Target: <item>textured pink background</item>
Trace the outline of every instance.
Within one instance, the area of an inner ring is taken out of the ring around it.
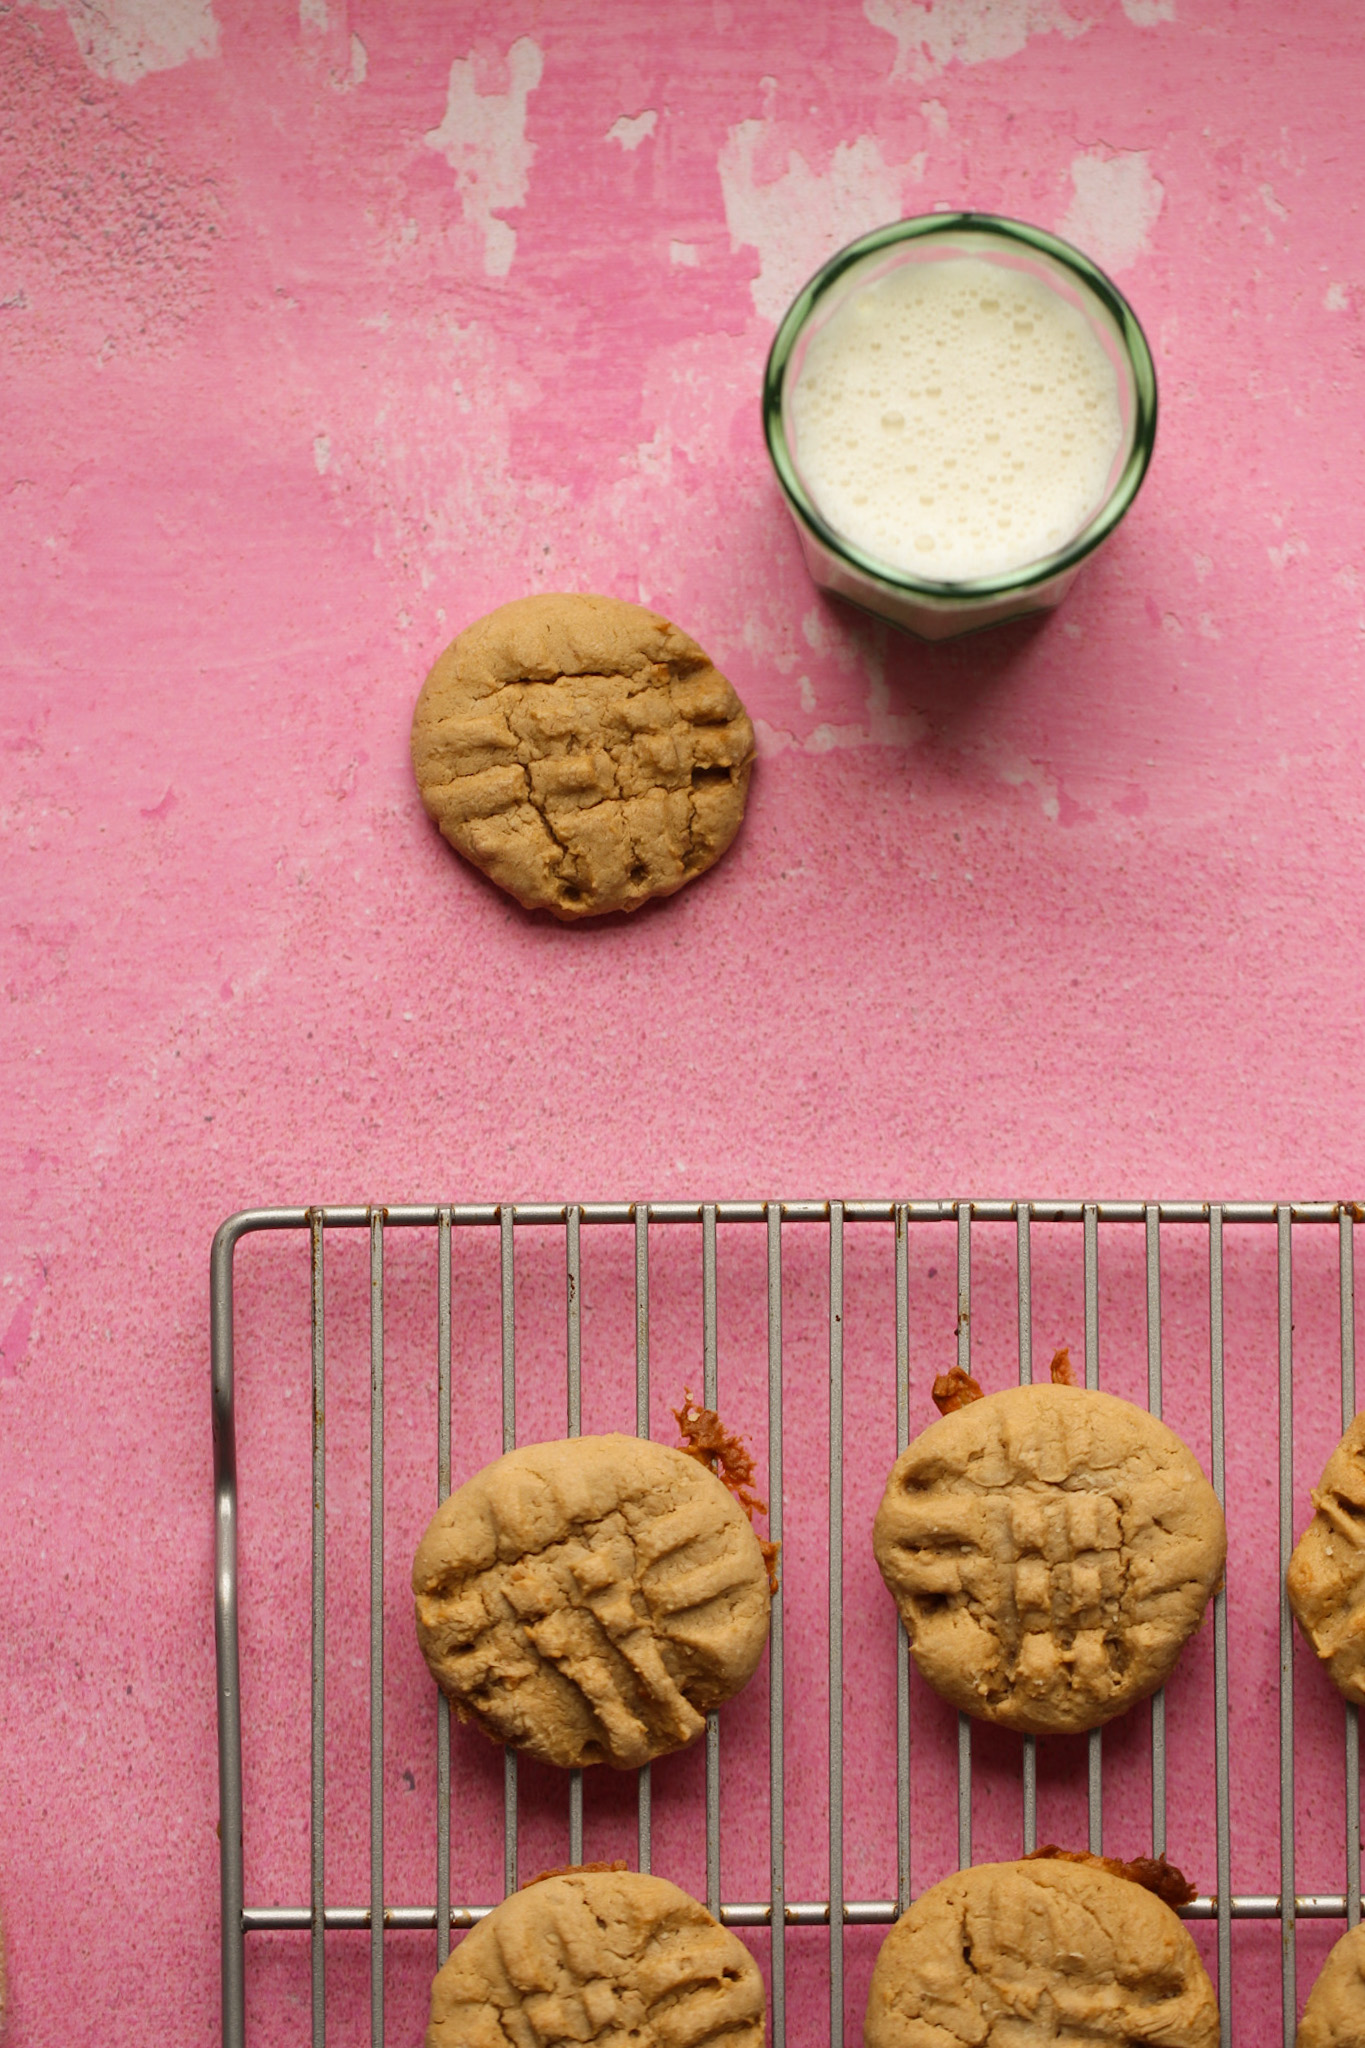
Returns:
[[[21,0],[0,14],[0,339],[8,376],[2,444],[5,1230],[0,1262],[0,1899],[13,1959],[15,2043],[214,2039],[217,1923],[205,1266],[212,1227],[242,1204],[315,1199],[994,1191],[1318,1195],[1360,1190],[1363,335],[1359,22],[1346,0],[935,0],[776,6],[201,0]],[[1150,332],[1164,397],[1158,456],[1134,514],[1053,620],[931,653],[814,597],[761,450],[755,395],[784,298],[834,245],[895,214],[965,202],[1060,226],[1115,270]],[[568,931],[526,917],[447,853],[419,811],[406,762],[406,720],[425,665],[465,620],[524,590],[564,586],[637,596],[671,611],[730,673],[759,725],[763,752],[743,837],[716,875],[630,921]],[[1274,1293],[1264,1245],[1247,1245],[1230,1333],[1241,1792],[1237,1886],[1274,1888],[1274,1558],[1267,1553]],[[306,1406],[297,1252],[253,1246],[243,1331],[244,1442],[259,1699],[287,1664]],[[1338,1718],[1315,1672],[1302,1674],[1302,1884],[1340,1883]],[[301,1726],[284,1705],[255,1735],[259,1883],[298,1892]],[[793,1268],[814,1389],[793,1456],[794,1512],[809,1513],[810,1656],[820,1663],[821,1248]],[[1204,1285],[1195,1248],[1172,1282],[1172,1377],[1200,1442]],[[252,1963],[259,2039],[303,2039],[305,1958],[287,1943]],[[1333,1277],[1326,1244],[1304,1250],[1304,1370],[1329,1373]],[[1267,2038],[1271,1933],[1239,1930],[1239,2039]],[[850,1805],[850,1892],[882,1882],[884,1775]],[[870,1333],[849,1401],[875,1464],[888,1429],[884,1351]],[[928,1369],[952,1342],[946,1246],[916,1272]],[[1142,1357],[1132,1253],[1110,1284],[1115,1385]],[[604,1386],[620,1361],[627,1262],[604,1248],[598,1292]],[[400,1617],[391,1636],[398,1797],[406,1713],[429,1716]],[[416,1465],[395,1490],[390,1581],[398,1614],[409,1530],[431,1487]],[[858,1676],[871,1773],[889,1641],[879,1613]],[[544,1345],[528,1347],[527,1425],[559,1387],[549,1276]],[[1211,1885],[1195,1736],[1185,1796],[1194,1875]],[[424,1960],[395,1991],[392,2040],[417,2038]],[[1333,1434],[1325,1377],[1301,1453],[1301,1490]],[[403,1412],[423,1428],[430,1356],[414,1333]],[[738,1248],[752,1377],[760,1275]],[[339,2039],[361,1994],[343,1948],[335,1972]],[[887,1256],[868,1245],[867,1316],[883,1313]],[[1062,1279],[1040,1343],[1078,1331]],[[850,1600],[868,1578],[850,1495]],[[951,1839],[926,1809],[924,1879]],[[677,1369],[695,1366],[695,1328],[678,1308]],[[1009,1275],[1000,1254],[1000,1371],[1009,1348]],[[1208,1643],[1183,1674],[1196,1726]],[[814,1966],[797,2029],[820,2039]]]

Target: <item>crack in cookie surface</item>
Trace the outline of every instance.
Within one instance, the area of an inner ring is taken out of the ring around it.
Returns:
[[[467,629],[436,662],[417,701],[412,738],[414,768],[424,804],[447,840],[522,903],[568,920],[637,907],[652,896],[672,893],[713,864],[728,847],[741,823],[754,756],[753,729],[734,690],[695,643],[660,615],[621,601],[593,596],[541,595],[512,602]]]
[[[1227,1541],[1221,1510],[1193,1455],[1167,1427],[1124,1401],[1064,1385],[1037,1385],[988,1396],[951,1413],[925,1431],[896,1462],[876,1519],[873,1546],[926,1680],[963,1710],[1034,1734],[1096,1726],[1162,1685],[1221,1577]]]
[[[439,1510],[420,1545],[412,1573],[419,1640],[431,1670],[462,1718],[474,1720],[495,1739],[567,1768],[602,1761],[627,1769],[690,1743],[702,1732],[705,1713],[746,1684],[767,1640],[770,1602],[766,1563],[745,1513],[715,1476],[680,1451],[623,1435],[523,1447],[474,1475]]]
[[[698,1902],[663,1879],[623,1873],[572,1873],[548,1879],[510,1897],[465,1937],[434,1981],[426,2048],[559,2048],[559,2044],[601,2044],[609,2048],[763,2048],[765,2002],[759,1969],[739,1939],[718,1925]]]

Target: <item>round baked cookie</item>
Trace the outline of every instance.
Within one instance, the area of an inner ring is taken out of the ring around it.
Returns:
[[[1095,2044],[1095,2048],[1214,2048],[1219,2032],[1216,1998],[1191,1937],[1171,1909],[1142,1887],[1099,1870],[1068,1863],[1023,1861],[981,1865],[956,1873],[923,1894],[896,1924],[880,1950],[871,1980],[864,2038],[867,2048],[1012,2048],[1058,2042]]]
[[[661,1878],[630,1873],[571,1872],[542,1880],[509,1897],[465,1936],[433,1981],[426,2048],[507,2048],[513,2043],[542,2048],[596,2043],[612,2048],[764,2048],[765,2001],[761,1975],[747,1949],[691,1896]]]
[[[951,1412],[923,1432],[896,1461],[874,1523],[874,1550],[925,1680],[963,1712],[1030,1733],[1079,1731],[1104,1723],[1163,1685],[1223,1575],[1226,1527],[1217,1499],[1189,1448],[1164,1424],[1116,1396],[1064,1385],[1040,1384],[998,1392]]]
[[[639,605],[596,595],[541,594],[512,601],[468,627],[440,656],[418,696],[412,731],[413,764],[423,803],[447,840],[526,908],[545,908],[564,921],[636,908],[651,897],[670,894],[714,864],[731,844],[742,819],[754,756],[753,729],[734,690],[692,639],[660,615]]]
[[[445,1501],[420,1542],[413,1573],[418,1636],[428,1664],[462,1719],[475,1720],[492,1738],[567,1768],[602,1762],[628,1769],[691,1743],[703,1730],[705,1713],[742,1688],[758,1663],[768,1636],[770,1604],[768,1569],[748,1518],[715,1474],[680,1451],[622,1434],[521,1447],[477,1473]]]
[[[1353,1703],[1365,1702],[1365,1414],[1358,1414],[1330,1457],[1311,1496],[1316,1511],[1290,1559],[1285,1581],[1289,1602],[1303,1632],[1339,1690]]]
[[[1308,1998],[1296,2035],[1296,2048],[1365,2048],[1365,1923],[1346,1933],[1331,1949]]]

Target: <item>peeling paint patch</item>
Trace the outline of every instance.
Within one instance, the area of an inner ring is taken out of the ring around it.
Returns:
[[[1130,267],[1150,247],[1150,237],[1164,201],[1164,189],[1151,171],[1147,152],[1125,152],[1113,156],[1098,150],[1075,158],[1070,166],[1074,197],[1057,231],[1110,272]]]
[[[698,267],[700,259],[699,245],[673,240],[669,244],[669,258],[672,265],[680,267]]]
[[[485,273],[498,279],[508,275],[516,250],[516,232],[500,215],[524,206],[535,150],[526,135],[527,101],[543,74],[543,54],[533,39],[524,36],[513,43],[508,53],[509,83],[506,93],[479,94],[473,57],[451,62],[446,110],[440,126],[424,135],[425,144],[443,154],[454,175],[465,221],[483,235]]]
[[[1138,27],[1150,27],[1174,20],[1176,16],[1176,0],[1122,0],[1123,10],[1129,21]]]
[[[771,132],[768,120],[748,120],[731,129],[717,164],[732,248],[753,247],[758,251],[760,268],[749,289],[759,316],[776,323],[807,278],[836,250],[859,235],[900,216],[902,189],[912,167],[886,164],[877,138],[868,134],[836,146],[826,171],[817,174],[798,151],[789,151],[786,171],[770,183],[757,183],[755,158]]]
[[[1350,301],[1346,286],[1339,282],[1333,282],[1328,286],[1323,302],[1325,309],[1332,312],[1349,310]]]
[[[620,116],[608,130],[604,139],[617,142],[625,152],[634,152],[653,133],[657,124],[657,111],[646,110],[634,117]]]
[[[331,456],[331,437],[323,432],[314,437],[313,452],[315,467],[319,475],[325,474],[330,464]]]
[[[896,38],[897,54],[891,77],[926,81],[939,75],[953,62],[963,65],[1007,59],[1022,50],[1033,36],[1055,32],[1071,40],[1087,31],[1090,21],[1072,15],[1061,0],[864,0],[864,14],[871,24]]]
[[[327,0],[299,0],[299,20],[301,29],[317,33],[326,33],[330,26]]]
[[[368,72],[368,53],[365,45],[359,36],[353,32],[350,38],[351,80],[354,85],[364,83]]]
[[[868,660],[870,677],[862,721],[820,723],[802,737],[784,727],[775,727],[759,717],[753,720],[758,756],[763,759],[794,751],[816,756],[836,751],[874,747],[911,747],[927,737],[928,721],[918,711],[892,711],[889,687],[882,673],[880,659],[873,653]],[[814,711],[817,698],[808,676],[798,678],[798,694],[803,712]]]
[[[151,72],[175,68],[195,58],[215,57],[219,50],[219,29],[210,0],[61,0],[82,60],[96,75],[130,86]]]
[[[40,1281],[38,1285],[32,1288],[18,1304],[9,1319],[4,1336],[0,1341],[0,1379],[16,1377],[26,1356],[31,1336],[33,1320],[44,1283]]]

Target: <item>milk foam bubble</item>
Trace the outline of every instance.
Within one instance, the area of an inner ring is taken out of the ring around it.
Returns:
[[[830,526],[868,553],[918,578],[944,583],[1004,574],[1056,551],[1076,534],[1104,500],[1123,434],[1116,371],[1083,314],[1033,276],[972,257],[904,264],[851,296],[811,341],[789,403],[796,458],[810,496]]]

